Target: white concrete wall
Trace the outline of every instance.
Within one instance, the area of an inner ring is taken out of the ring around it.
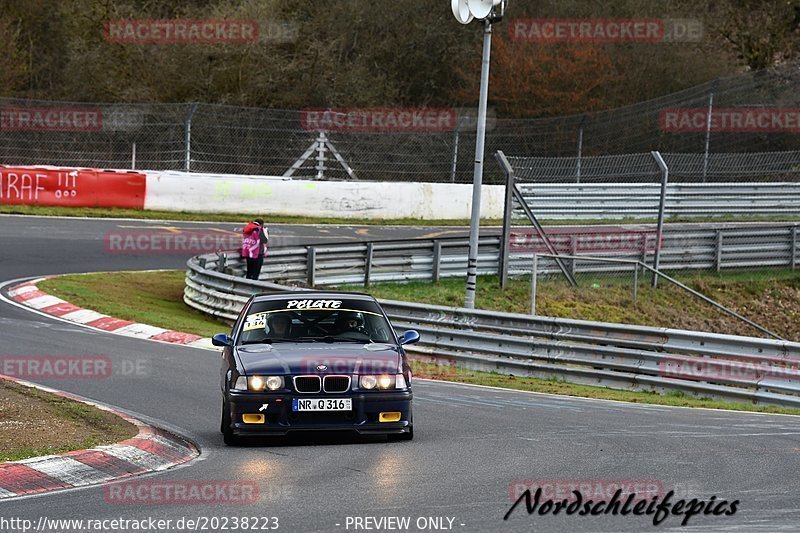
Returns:
[[[339,181],[335,182],[296,180],[280,177],[261,176],[255,177],[173,172],[145,171],[147,175],[147,191],[144,209],[157,210],[206,212],[248,213],[252,214],[373,219],[415,218],[433,220],[470,218],[472,184],[411,183]],[[504,195],[503,186],[491,185],[482,187],[481,218],[502,218]]]

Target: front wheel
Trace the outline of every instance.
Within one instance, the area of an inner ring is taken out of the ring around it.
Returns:
[[[223,435],[223,441],[228,446],[235,446],[241,444],[241,438],[237,436],[233,433],[230,411],[224,400],[223,401],[222,408],[221,425],[220,429]]]

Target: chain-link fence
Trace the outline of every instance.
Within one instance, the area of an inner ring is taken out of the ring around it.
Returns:
[[[363,112],[382,117],[379,127],[355,127],[332,120],[333,127],[309,127],[307,112],[201,104],[105,104],[38,101],[0,98],[0,164],[81,165],[108,168],[131,168],[283,176],[319,139],[319,130],[324,130],[330,143],[358,179],[470,183],[472,179],[475,142],[474,110],[444,109],[448,121],[431,126],[426,123],[403,125],[403,113],[412,115],[420,110],[397,109],[328,111],[340,119]],[[750,181],[794,179],[800,167],[800,93],[795,89],[800,81],[800,68],[792,66],[773,71],[760,71],[717,80],[656,99],[615,110],[560,118],[489,120],[486,143],[487,154],[503,149],[506,153],[565,159],[537,171],[539,164],[533,156],[529,166],[537,176],[552,181],[591,182],[595,174],[599,179],[612,178],[607,169],[619,169],[625,182],[648,180],[615,163],[614,155],[660,150],[672,168],[672,181]],[[316,167],[323,161],[325,179],[352,179],[330,150],[313,150],[295,176],[320,177]],[[485,183],[502,183],[503,175],[497,165],[486,166]]]
[[[761,289],[746,277],[715,276],[708,273],[674,271],[660,275],[657,287],[652,284],[653,274],[649,264],[640,261],[587,255],[561,256],[573,271],[576,284],[572,286],[563,276],[551,255],[538,253],[535,259],[531,259],[528,273],[513,281],[517,284],[530,286],[531,315],[555,316],[683,329],[693,329],[714,332],[773,338],[783,336],[797,338],[795,329],[770,319],[763,308],[752,305],[753,293]],[[785,291],[793,284],[792,280],[779,276],[771,281],[769,291]],[[720,294],[720,287],[725,287],[727,294]],[[776,276],[774,270],[768,275]]]
[[[758,324],[768,324],[782,333],[797,336],[788,316],[783,324],[773,311],[797,297],[797,267],[800,262],[799,234],[800,222],[800,183],[797,179],[797,161],[792,154],[778,153],[716,155],[707,165],[702,154],[666,154],[648,153],[579,158],[507,157],[500,152],[496,157],[506,171],[509,194],[504,224],[502,284],[531,283],[535,268],[539,314],[657,325],[673,324],[677,327],[751,335],[765,333],[730,314],[723,312],[663,277],[659,281],[654,291],[652,267],[674,278],[686,286],[721,303]],[[731,175],[757,177],[758,181],[732,181]]]

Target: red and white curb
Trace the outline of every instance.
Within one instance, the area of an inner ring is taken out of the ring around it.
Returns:
[[[0,499],[97,484],[146,473],[165,470],[193,459],[199,455],[198,449],[191,443],[167,431],[146,424],[126,414],[116,411],[109,407],[79,398],[68,393],[1,375],[0,379],[11,381],[21,385],[38,389],[110,412],[137,426],[138,434],[133,438],[114,444],[60,454],[39,457],[0,464]]]
[[[7,293],[9,299],[42,313],[102,331],[138,338],[190,346],[199,348],[214,349],[210,339],[192,334],[169,330],[151,325],[124,320],[108,316],[92,310],[81,308],[38,289],[37,284],[47,278],[39,278],[12,287]]]

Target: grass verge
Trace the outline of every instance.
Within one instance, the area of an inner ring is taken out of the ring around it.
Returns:
[[[43,216],[85,217],[94,218],[121,218],[184,221],[227,222],[240,222],[250,220],[257,215],[249,214],[210,213],[184,212],[111,208],[85,208],[17,205],[0,205],[0,214],[13,214]],[[411,218],[391,219],[361,219],[326,217],[307,217],[263,214],[263,218],[270,224],[325,224],[348,225],[396,225],[419,226],[469,226],[469,219],[428,220]],[[499,225],[503,222],[498,219],[483,219],[481,225]]]
[[[206,336],[230,330],[230,326],[207,316],[186,306],[183,301],[184,279],[185,271],[157,271],[153,272],[122,272],[64,276],[52,278],[39,283],[40,289],[76,305],[118,318],[134,321],[183,332]]]
[[[62,453],[116,443],[133,437],[139,432],[135,426],[114,414],[88,405],[4,380],[0,380],[0,461],[13,461],[45,455]]]
[[[93,218],[119,218],[184,221],[225,222],[239,222],[252,219],[254,214],[219,213],[125,209],[118,208],[67,207],[55,206],[0,205],[0,214],[12,214],[42,216],[84,217]],[[261,214],[269,224],[324,224],[347,225],[395,225],[418,226],[469,226],[470,221],[466,219],[429,220],[412,218],[388,219],[368,219],[325,217],[311,217]],[[787,222],[800,221],[800,217],[778,215],[766,217],[743,217],[725,216],[703,217],[671,217],[666,219],[665,223],[734,222]],[[577,219],[568,221],[569,225],[589,225],[654,224],[657,218],[622,218],[613,220]],[[481,226],[498,226],[502,224],[502,219],[481,219]],[[541,220],[542,225],[562,225],[568,223],[563,220]]]
[[[228,330],[228,326],[193,310],[182,302],[184,271],[162,271],[164,272],[111,273],[63,276],[49,279],[39,284],[40,288],[78,305],[120,318],[207,336]],[[411,361],[416,376],[536,392],[672,406],[698,407],[800,415],[800,410],[770,406],[763,406],[698,398],[681,393],[662,395],[651,392],[633,392],[573,384],[557,380],[523,378],[494,373],[472,371],[421,361]],[[463,282],[456,281],[454,287],[442,292],[441,284],[420,284],[428,290],[415,290],[413,285],[372,286],[373,293],[376,289],[398,291],[392,295],[411,299],[418,297],[442,304],[453,303],[438,298],[456,298],[455,293],[447,294],[458,288],[458,298],[463,297]],[[483,291],[489,291],[489,280],[483,278],[478,286]],[[504,300],[496,300],[495,305],[505,305]],[[734,282],[738,276],[732,275],[728,282]]]

